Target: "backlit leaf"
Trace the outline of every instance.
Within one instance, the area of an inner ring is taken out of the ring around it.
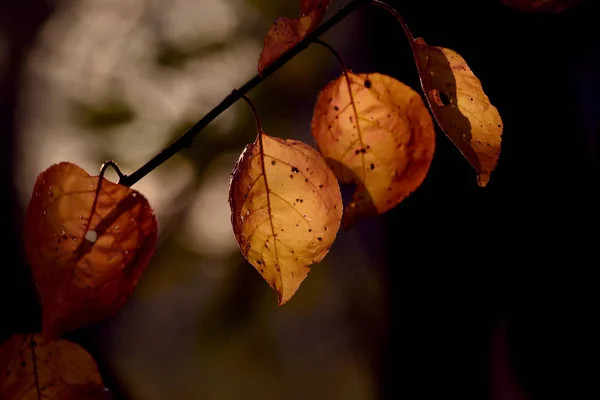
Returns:
[[[80,346],[66,340],[59,340],[45,343],[39,334],[22,334],[11,336],[0,348],[0,400],[79,400],[83,399],[106,400],[111,399],[111,394],[104,386],[96,364],[91,355]]]
[[[64,162],[52,166],[38,176],[27,210],[25,224],[25,249],[41,299],[43,311],[43,335],[47,338],[54,338],[67,331],[74,330],[112,315],[121,308],[132,291],[154,251],[157,238],[157,224],[151,208],[144,196],[129,188],[103,179],[96,205],[90,220],[99,178],[90,176],[83,169],[71,163]]]
[[[341,197],[338,182],[322,157],[314,148],[302,142],[271,137],[261,131],[253,144],[247,146],[237,162],[232,174],[230,186],[230,201],[233,229],[242,253],[277,293],[280,306],[288,301],[294,294],[309,271],[311,264],[320,262],[327,253],[335,238],[340,225],[342,210]]]
[[[312,123],[312,133],[320,150],[341,182],[357,184],[352,201],[346,208],[344,214],[344,226],[349,227],[356,217],[380,214],[392,208],[420,186],[428,171],[435,149],[435,134],[431,117],[419,94],[404,84],[388,76],[376,73],[370,74],[356,74],[348,72],[349,83],[344,75],[329,83],[319,94],[314,111]]]
[[[558,13],[569,9],[581,3],[583,0],[500,0],[502,3],[526,12],[543,13]]]
[[[501,148],[501,137],[503,129],[502,121],[497,109],[492,105],[484,92],[480,81],[472,72],[463,58],[457,53],[449,49],[427,45],[422,38],[417,38],[412,43],[413,50],[419,71],[422,85],[432,111],[440,127],[473,166],[478,174],[477,183],[483,187],[487,185],[490,175],[495,168],[498,160]]]
[[[263,70],[312,32],[322,21],[330,0],[301,0],[301,17],[297,18],[292,18],[284,17],[277,19],[270,28],[264,41],[264,46],[258,62],[258,72],[262,75]]]

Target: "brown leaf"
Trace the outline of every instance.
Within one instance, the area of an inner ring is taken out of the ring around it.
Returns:
[[[61,340],[44,343],[40,334],[22,334],[11,336],[0,348],[0,400],[37,400],[42,399],[51,400],[86,399],[107,400],[111,398],[110,393],[104,386],[95,362],[90,354],[78,345],[66,340]]]
[[[526,12],[543,13],[558,13],[572,8],[582,2],[582,0],[500,0],[502,3]]]
[[[265,69],[287,51],[293,47],[319,26],[323,19],[330,0],[301,0],[301,17],[297,18],[292,18],[284,17],[277,19],[270,28],[264,41],[264,46],[258,62],[258,71],[261,76]]]
[[[370,74],[356,74],[348,72],[349,83],[344,75],[329,83],[319,94],[314,111],[312,123],[312,133],[320,150],[342,183],[356,183],[353,201],[344,211],[344,226],[349,227],[356,217],[383,213],[395,206],[420,186],[428,171],[435,149],[435,134],[431,117],[419,94],[404,84],[388,76],[376,73]]]
[[[38,176],[27,210],[25,222],[25,249],[41,299],[43,311],[43,335],[47,338],[56,338],[64,332],[73,330],[108,317],[118,311],[123,305],[132,291],[153,253],[157,238],[157,224],[151,208],[144,196],[129,188],[103,179],[100,192],[90,222],[90,217],[96,197],[98,178],[90,176],[81,168],[73,164],[64,162],[52,166]]]
[[[487,185],[490,175],[496,166],[501,149],[502,121],[497,109],[492,105],[484,92],[480,81],[472,72],[462,57],[457,53],[449,49],[427,45],[420,37],[411,42],[421,79],[422,86],[434,115],[440,127],[473,166],[478,174],[478,184],[483,187]]]
[[[233,229],[242,253],[277,293],[280,306],[288,301],[294,294],[309,271],[311,264],[320,262],[329,250],[339,229],[342,212],[341,197],[338,182],[322,157],[314,148],[302,142],[271,137],[261,131],[253,144],[247,146],[237,162],[233,171],[230,186],[230,201]]]

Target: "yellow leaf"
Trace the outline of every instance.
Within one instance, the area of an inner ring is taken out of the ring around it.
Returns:
[[[404,84],[388,76],[380,74],[355,74],[347,71],[348,81],[344,74],[327,85],[318,96],[312,120],[312,133],[320,150],[341,182],[357,184],[353,200],[344,212],[344,226],[349,227],[357,216],[364,216],[382,213],[392,208],[420,186],[428,171],[435,149],[435,134],[431,117],[419,94]]]
[[[422,86],[432,111],[440,127],[473,166],[478,174],[478,184],[483,187],[487,185],[490,175],[496,166],[501,149],[502,121],[497,109],[492,105],[484,92],[480,81],[472,72],[463,58],[457,53],[449,49],[427,45],[422,38],[417,38],[411,43],[420,74]]]
[[[500,0],[502,3],[526,12],[545,13],[559,13],[575,6],[582,2],[582,0]]]
[[[0,400],[32,400],[45,399],[49,400],[86,399],[110,399],[110,392],[104,387],[95,362],[90,354],[77,344],[64,340],[43,343],[40,334],[18,335],[11,336],[0,348]]]
[[[342,211],[341,197],[338,182],[322,157],[314,148],[302,142],[271,137],[261,131],[253,144],[248,145],[241,155],[233,171],[230,186],[230,201],[233,229],[242,253],[277,293],[280,306],[288,301],[294,294],[309,271],[309,266],[322,260],[332,244],[339,229]]]

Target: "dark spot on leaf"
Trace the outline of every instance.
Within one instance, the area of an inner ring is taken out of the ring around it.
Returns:
[[[309,229],[308,232],[312,232],[312,229]]]
[[[364,84],[366,88],[371,88],[372,85],[370,80],[366,79],[368,80],[365,80]]]
[[[275,165],[276,163],[275,159],[274,161],[273,159],[271,162],[271,165]]]
[[[318,237],[317,239],[318,241],[322,241],[322,237]]]
[[[290,174],[290,178],[293,178],[293,174]]]
[[[308,178],[305,178],[305,182],[308,182]]]
[[[375,168],[374,164],[370,164],[371,171],[372,170]]]
[[[334,106],[334,110],[337,111],[339,111],[339,107],[338,106]]]
[[[295,167],[292,167],[291,169],[293,173],[298,173],[299,171],[299,169]]]
[[[320,183],[319,188],[323,188],[323,184],[321,184]]]
[[[366,151],[363,147],[361,150],[361,153],[366,153]]]
[[[260,266],[262,263],[262,261],[261,260],[257,260],[257,262]]]
[[[448,95],[444,92],[439,92],[439,97],[443,105],[446,106],[449,104],[450,104],[450,99]]]

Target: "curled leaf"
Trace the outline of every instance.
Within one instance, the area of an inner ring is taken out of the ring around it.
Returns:
[[[503,3],[507,5],[523,11],[537,13],[559,13],[572,8],[582,2],[582,0],[499,0]]]
[[[426,175],[433,157],[435,145],[435,134],[431,117],[419,94],[404,84],[388,76],[376,73],[370,74],[356,74],[347,72],[321,90],[316,103],[312,121],[312,133],[320,150],[341,182],[357,184],[352,201],[344,211],[344,226],[349,227],[356,217],[383,213],[395,206],[420,186]]]
[[[313,147],[299,141],[275,138],[260,132],[254,143],[247,146],[237,162],[232,174],[230,186],[230,200],[232,225],[237,241],[244,256],[278,294],[278,301],[281,306],[292,297],[310,270],[309,266],[322,260],[329,250],[339,229],[342,211],[341,197],[338,182],[322,157]]]
[[[107,400],[111,398],[110,392],[105,388],[95,362],[91,355],[80,346],[67,340],[61,340],[45,343],[39,334],[20,335],[11,336],[0,348],[0,399],[5,400],[36,400],[40,399],[55,400],[84,399]]]
[[[423,39],[419,38],[412,41],[412,46],[420,76],[423,89],[435,118],[441,128],[473,166],[478,174],[478,184],[483,187],[487,185],[491,174],[497,164],[501,148],[501,137],[503,128],[502,121],[497,109],[492,105],[484,92],[480,81],[472,72],[463,58],[457,53],[449,49],[426,45]]]
[[[56,338],[62,334],[108,317],[116,312],[123,306],[153,254],[157,239],[157,223],[147,200],[139,193],[129,188],[103,179],[97,199],[96,195],[99,178],[91,176],[77,165],[64,162],[52,166],[38,176],[26,213],[25,226],[25,249],[41,299],[43,311],[43,335],[47,338]]]
[[[270,28],[264,41],[264,46],[258,62],[258,72],[262,75],[264,69],[301,41],[317,27],[322,21],[328,6],[331,0],[301,0],[301,17],[297,18],[292,18],[284,17],[277,19]]]

